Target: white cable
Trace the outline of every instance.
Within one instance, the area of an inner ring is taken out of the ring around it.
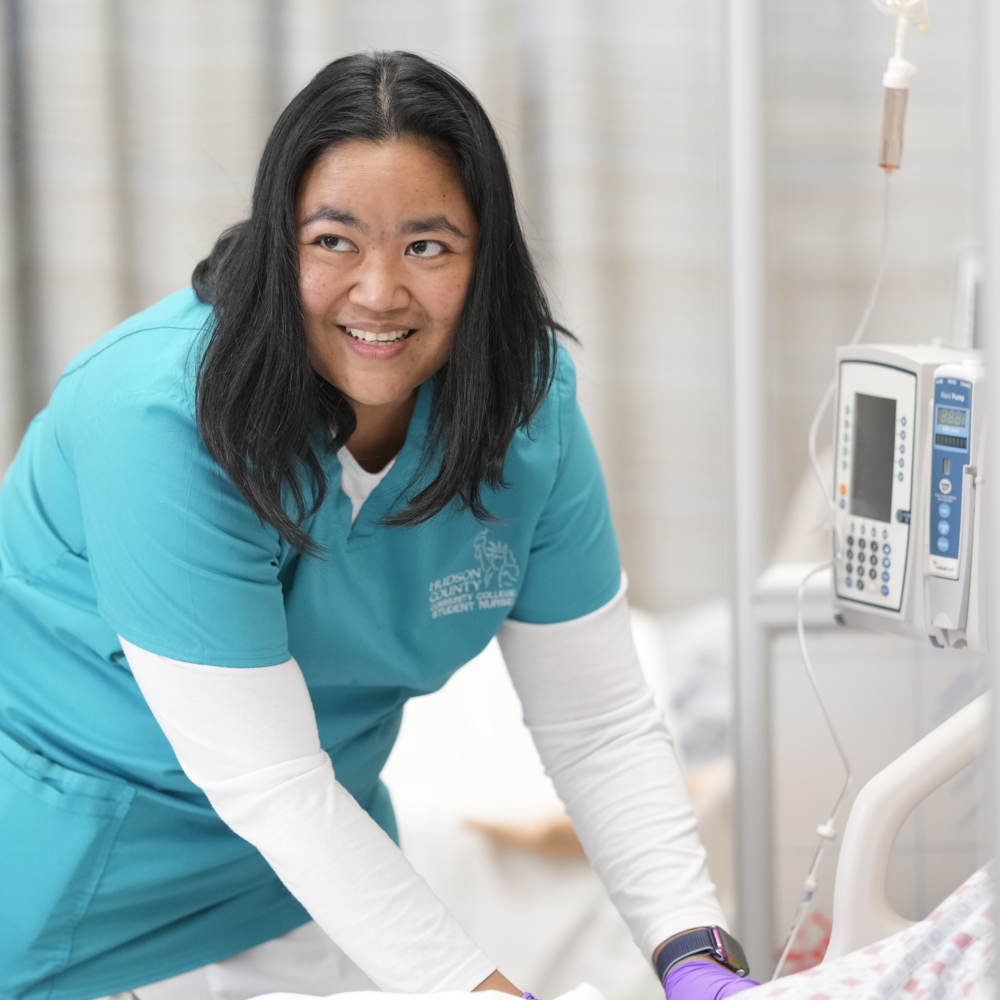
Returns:
[[[845,771],[845,779],[827,821],[817,828],[820,840],[805,880],[802,893],[793,919],[791,928],[771,980],[777,979],[780,974],[797,935],[806,917],[817,886],[817,873],[828,843],[836,838],[836,821],[853,778],[853,774],[849,759],[834,726],[819,686],[806,643],[802,604],[806,585],[813,576],[831,566],[827,563],[816,567],[804,576],[798,588],[796,602],[796,616],[799,645],[809,680],[820,707],[828,730]]]
[[[815,568],[804,577],[798,588],[796,604],[796,620],[799,645],[809,680],[821,709],[825,722],[845,771],[845,779],[828,820],[817,828],[820,840],[805,879],[801,896],[793,918],[791,928],[771,979],[778,978],[809,910],[817,885],[817,873],[828,843],[836,838],[836,819],[853,779],[850,762],[833,724],[820,690],[806,644],[802,605],[805,586],[810,578],[831,565],[827,563]],[[810,426],[808,438],[809,457],[813,473],[827,505],[836,559],[840,559],[842,555],[840,538],[836,527],[836,508],[832,488],[825,483],[817,452],[817,437],[819,427],[836,389],[837,379],[836,374],[824,393]],[[885,272],[890,230],[890,179],[893,172],[887,171],[884,178],[882,234],[876,275],[865,307],[849,345],[857,344],[865,334],[879,296]]]
[[[816,441],[819,427],[836,389],[837,379],[836,373],[824,394],[810,426],[808,438],[808,448],[811,467],[827,505],[831,528],[834,538],[835,554],[838,561],[842,556],[840,539],[836,529],[836,507],[832,492],[832,484],[828,489],[818,457]],[[875,279],[865,307],[853,336],[849,342],[852,346],[861,340],[866,331],[880,293],[885,271],[890,229],[890,179],[893,172],[886,172],[883,190],[883,214],[881,243]]]

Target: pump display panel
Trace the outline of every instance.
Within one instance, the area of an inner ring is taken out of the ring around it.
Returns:
[[[856,393],[854,399],[852,474],[853,487],[849,505],[851,514],[884,522],[891,521],[893,481],[895,477],[894,451],[896,428],[896,399]]]
[[[835,489],[837,550],[835,581],[838,597],[896,612],[901,608],[909,543],[912,501],[912,436],[915,424],[916,374],[880,362],[841,362],[837,416]]]
[[[964,470],[970,463],[970,446],[972,383],[961,378],[936,378],[934,390],[934,419],[931,480],[930,555],[930,573],[946,579],[958,579],[959,558],[963,527]]]

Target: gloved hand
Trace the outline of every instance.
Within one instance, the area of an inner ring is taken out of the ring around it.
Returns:
[[[538,1000],[529,992],[523,992],[522,995],[522,1000]]]
[[[713,962],[695,960],[677,965],[668,973],[664,985],[667,1000],[719,1000],[760,984],[758,981],[748,978],[741,978],[731,971]]]

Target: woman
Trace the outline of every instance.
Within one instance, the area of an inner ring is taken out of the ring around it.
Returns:
[[[29,430],[0,493],[0,886],[0,995],[80,1000],[131,990],[138,998],[248,996],[283,988],[328,993],[369,983],[398,992],[493,989],[520,994],[439,903],[397,850],[391,803],[379,777],[409,697],[435,690],[498,633],[533,736],[594,864],[647,956],[656,958],[670,998],[711,996],[744,986],[715,926],[723,924],[672,748],[636,667],[616,548],[599,468],[575,401],[574,376],[524,246],[503,154],[482,107],[454,77],[412,54],[347,56],[324,69],[280,116],[262,157],[249,220],[224,234],[187,288],[127,321],[75,359]]]

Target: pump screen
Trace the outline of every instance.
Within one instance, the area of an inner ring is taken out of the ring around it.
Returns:
[[[961,437],[950,435],[945,435],[939,433],[935,435],[935,444],[939,446],[944,446],[963,450],[967,450],[968,446],[968,439],[965,437]]]
[[[939,406],[937,411],[938,415],[937,420],[938,425],[942,426],[960,428],[965,428],[968,410]]]
[[[851,511],[853,515],[886,522],[890,521],[893,477],[895,472],[895,437],[896,399],[856,393],[854,411],[854,443],[853,454]]]

